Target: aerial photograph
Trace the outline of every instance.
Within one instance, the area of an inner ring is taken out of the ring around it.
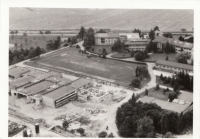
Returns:
[[[53,8],[11,7],[9,11],[9,62],[8,119],[8,137],[59,137],[82,138],[193,138],[193,57],[194,49],[193,45],[194,35],[194,10],[186,9],[113,9],[69,8]]]

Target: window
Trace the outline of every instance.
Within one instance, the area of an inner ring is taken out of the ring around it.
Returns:
[[[105,43],[105,38],[101,38],[101,43]]]

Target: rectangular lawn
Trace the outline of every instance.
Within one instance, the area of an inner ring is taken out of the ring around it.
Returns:
[[[175,61],[175,59],[176,53],[169,53],[171,54],[161,53],[162,54],[152,53],[154,54],[149,54],[150,57],[144,60],[145,61],[150,62],[154,62],[158,60],[165,60],[166,58],[166,56],[168,56],[168,60],[171,61]]]
[[[50,54],[45,57],[42,57],[39,61],[38,59],[38,64],[46,64],[51,65],[55,68],[61,67],[62,69],[64,68],[84,73],[91,75],[98,76],[109,79],[114,80],[117,82],[121,83],[125,83],[126,85],[130,85],[131,80],[135,78],[135,70],[137,66],[147,66],[145,65],[141,65],[139,64],[122,62],[114,60],[107,59],[103,59],[98,57],[93,57],[89,58],[84,54],[83,56],[80,52],[79,54],[79,49],[75,48],[67,48]],[[149,79],[142,81],[142,84],[148,83]]]

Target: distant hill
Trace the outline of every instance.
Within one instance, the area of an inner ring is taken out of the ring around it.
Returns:
[[[159,26],[161,30],[179,30],[183,28],[191,31],[194,25],[193,24],[194,16],[193,10],[141,10],[123,9],[119,10],[115,9],[58,9],[43,8],[39,9],[35,8],[10,8],[10,21],[9,25],[11,30],[14,29],[28,29],[26,30],[35,29],[43,29],[41,30],[48,29],[54,30],[73,29],[79,29],[82,25],[86,28],[93,27],[91,28],[99,29],[101,28],[108,29],[106,28],[118,30],[124,29],[122,30],[133,30],[134,28],[138,28],[142,30],[149,30],[155,26]]]

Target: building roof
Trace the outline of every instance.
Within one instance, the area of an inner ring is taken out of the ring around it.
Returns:
[[[25,87],[24,90],[27,90],[23,92],[25,95],[36,94],[48,88],[53,85],[53,83],[49,81],[41,81],[43,82],[39,82],[35,84]]]
[[[13,77],[17,76],[20,76],[21,74],[29,72],[30,70],[26,68],[18,67],[14,67],[10,69],[9,70],[9,75],[11,76],[15,76]]]
[[[179,41],[178,39],[172,39],[171,44],[177,46],[185,48],[192,49],[193,48],[193,44],[188,42]]]
[[[182,104],[170,102],[162,100],[147,96],[142,97],[139,101],[140,101],[144,103],[154,103],[161,107],[161,108],[166,110],[175,112],[180,113],[185,111],[190,105],[191,104],[186,103]]]
[[[51,71],[52,72],[47,72],[43,74],[35,75],[34,77],[38,79],[38,80],[42,80],[55,75],[59,74],[59,73]]]
[[[43,98],[47,98],[52,100],[56,100],[65,96],[74,92],[76,89],[73,88],[68,85],[69,86],[63,86],[52,91],[44,95]]]
[[[16,88],[20,87],[29,83],[31,83],[31,81],[32,81],[36,78],[29,76],[25,76],[20,78],[19,78],[10,82],[10,84],[11,88],[15,88],[16,86]]]
[[[49,73],[41,70],[33,69],[31,69],[31,71],[27,73],[24,73],[24,75],[32,76],[35,77],[42,74]]]
[[[154,42],[165,43],[169,42],[171,44],[175,46],[177,46],[185,48],[192,49],[193,48],[193,44],[192,43],[180,41],[179,39],[175,38],[174,39],[165,37],[163,36],[158,36],[152,41]]]
[[[168,66],[174,67],[182,69],[190,70],[193,71],[193,66],[188,64],[184,64],[175,62],[163,60],[158,60],[157,59],[156,64]]]
[[[172,38],[168,38],[163,36],[158,36],[152,41],[154,42],[165,43],[169,42],[169,44],[172,40]]]
[[[125,43],[125,45],[129,45],[140,44],[148,44],[149,42],[149,40],[147,39],[133,39],[135,40],[130,40]]]
[[[119,33],[119,38],[121,36],[125,36],[129,39],[133,38],[138,39],[140,38],[139,33]]]
[[[95,38],[118,38],[119,37],[119,33],[115,33],[109,32],[111,33],[95,33]]]
[[[90,84],[88,83],[92,83],[90,82],[92,81],[82,78],[79,79],[71,83],[70,86],[76,89],[77,89],[84,86],[85,85]]]

